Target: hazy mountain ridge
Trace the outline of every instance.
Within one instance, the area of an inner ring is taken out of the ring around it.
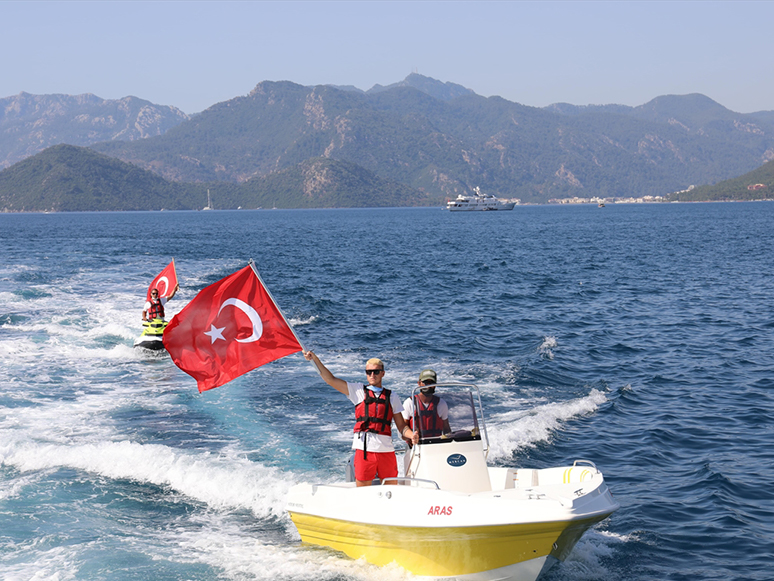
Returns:
[[[365,92],[368,94],[373,94],[400,87],[412,87],[436,99],[444,101],[449,101],[458,97],[477,94],[474,91],[458,84],[450,82],[444,82],[428,77],[423,76],[416,73],[411,73],[402,81],[385,86],[377,84]]]
[[[105,100],[91,94],[85,94],[73,96],[57,94],[49,95],[34,95],[24,92],[14,96],[0,99],[0,168],[7,167],[50,146],[62,143],[74,145],[89,145],[103,141],[121,140],[130,141],[160,135],[179,123],[188,120],[189,116],[174,107],[157,105],[132,96],[116,100]]]
[[[549,198],[579,196],[663,195],[692,185],[715,183],[751,171],[774,156],[774,112],[737,114],[703,95],[662,96],[636,108],[620,105],[590,105],[582,107],[561,103],[542,108],[529,107],[497,97],[485,98],[464,87],[413,74],[400,82],[363,91],[353,87],[318,86],[307,87],[287,81],[259,83],[249,94],[217,104],[166,129],[139,132],[133,141],[118,138],[118,130],[91,148],[175,181],[203,183],[271,183],[270,177],[280,173],[280,181],[287,186],[306,161],[327,159],[338,162],[338,179],[359,181],[354,165],[381,181],[374,191],[384,192],[387,183],[412,195],[394,198],[401,204],[443,200],[478,186],[495,195],[521,198],[526,202],[546,202]],[[348,186],[326,203],[343,204]],[[98,97],[78,96],[85,108]],[[287,194],[289,198],[306,204],[310,200]],[[6,117],[0,117],[0,130],[5,129]]]
[[[666,95],[658,97],[642,105],[634,107],[616,104],[579,106],[562,103],[550,105],[546,109],[569,116],[604,114],[617,114],[654,122],[680,126],[687,130],[701,133],[707,126],[720,122],[743,124],[748,132],[764,131],[755,125],[756,121],[770,130],[774,117],[774,111],[740,114],[730,110],[702,94],[688,94],[686,95]]]
[[[336,85],[330,84],[326,86],[349,92],[364,94],[374,94],[400,87],[412,87],[437,99],[444,101],[448,101],[461,96],[470,95],[475,95],[474,91],[458,84],[448,82],[444,82],[415,73],[412,73],[403,80],[386,86],[380,84],[376,84],[367,90],[363,90],[351,85]]]
[[[306,87],[289,82],[264,81],[248,95],[218,104],[161,136],[140,142],[97,144],[95,149],[158,172],[169,179],[189,181],[242,181],[281,170],[312,157],[325,157],[356,163],[380,176],[434,196],[453,197],[478,185],[496,195],[521,198],[529,202],[543,202],[550,198],[581,195],[588,191],[604,196],[663,194],[696,184],[713,183],[751,170],[774,156],[774,124],[765,118],[735,114],[702,95],[660,98],[637,108],[609,107],[571,114],[520,105],[498,97],[485,98],[473,93],[442,101],[412,86],[398,86],[370,93],[341,90],[331,86]]]

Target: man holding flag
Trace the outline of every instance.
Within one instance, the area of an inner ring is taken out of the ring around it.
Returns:
[[[151,289],[150,298],[145,304],[142,316],[142,321],[151,321],[155,319],[160,319],[164,320],[165,315],[164,306],[167,302],[169,300],[173,298],[179,288],[179,284],[176,284],[171,294],[167,297],[159,297],[159,291],[155,288]]]
[[[145,306],[142,311],[142,321],[150,321],[157,319],[164,320],[164,305],[166,305],[168,300],[174,297],[176,292],[180,290],[180,286],[177,282],[177,272],[175,269],[175,258],[152,280],[148,290],[147,300],[145,302]]]
[[[174,260],[174,258],[153,280],[148,289],[146,302],[142,314],[142,321],[151,321],[155,319],[164,319],[165,314],[164,307],[167,301],[173,298],[179,289]]]
[[[393,420],[402,437],[417,444],[420,436],[408,426],[401,413],[403,409],[399,396],[383,387],[382,382],[385,372],[384,363],[379,358],[371,358],[366,362],[365,371],[368,385],[348,382],[333,375],[322,363],[314,352],[305,350],[304,355],[306,359],[313,362],[326,383],[347,397],[355,407],[356,421],[353,440],[355,480],[358,487],[371,485],[376,476],[387,484],[394,484],[398,474],[397,461],[392,440],[392,426]]]

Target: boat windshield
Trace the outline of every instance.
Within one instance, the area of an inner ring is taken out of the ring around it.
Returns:
[[[414,392],[414,425],[418,427],[420,435],[420,443],[425,444],[443,443],[453,441],[461,441],[480,440],[482,436],[475,404],[473,394],[470,388],[466,387],[438,384],[434,395],[440,399],[435,404],[435,410],[430,406],[421,402],[418,387]],[[442,412],[448,406],[448,416],[445,422],[437,412]]]

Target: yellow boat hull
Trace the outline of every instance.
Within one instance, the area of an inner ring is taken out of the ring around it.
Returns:
[[[537,567],[537,572],[526,575],[534,580],[547,558],[563,560],[586,529],[607,516],[598,516],[578,521],[457,527],[432,527],[389,526],[343,521],[290,511],[290,515],[304,543],[329,547],[342,552],[354,559],[363,559],[378,566],[396,563],[417,576],[444,577],[475,575],[524,563],[532,562],[531,570]]]

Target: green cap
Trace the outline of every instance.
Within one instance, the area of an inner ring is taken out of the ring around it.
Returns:
[[[420,382],[428,382],[437,383],[437,377],[436,372],[432,369],[425,369],[420,372],[419,379]]]

